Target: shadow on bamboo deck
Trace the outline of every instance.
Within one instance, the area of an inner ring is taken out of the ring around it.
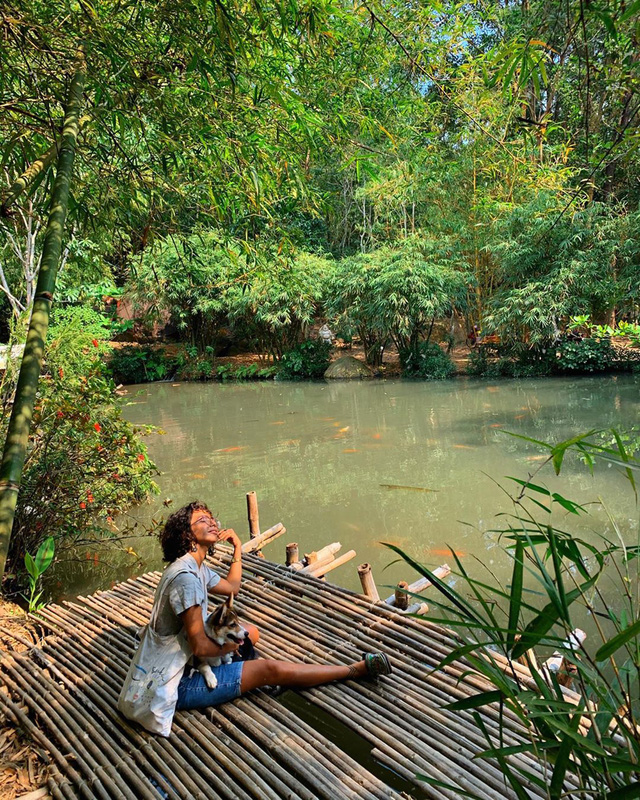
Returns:
[[[333,741],[303,720],[299,704],[258,691],[215,709],[177,713],[170,739],[155,738],[121,718],[115,705],[136,641],[135,630],[147,622],[159,573],[149,573],[93,595],[43,609],[39,615],[47,634],[40,646],[27,653],[4,654],[0,669],[9,694],[0,693],[0,705],[9,717],[26,727],[46,754],[50,765],[49,792],[53,798],[150,798],[209,798],[229,800],[270,798],[395,800],[406,796],[456,799],[468,794],[488,800],[516,797],[494,762],[473,757],[489,745],[468,712],[447,712],[445,704],[488,688],[484,680],[458,661],[439,671],[432,671],[454,644],[446,630],[344,589],[247,553],[244,558],[243,589],[236,602],[242,617],[261,628],[260,653],[265,657],[317,663],[349,663],[371,649],[387,652],[395,672],[375,684],[351,681],[299,692],[305,703],[338,720],[344,734]],[[487,732],[505,745],[525,742],[524,733],[517,719],[490,706],[481,710]],[[526,782],[531,798],[544,797],[546,777],[536,759],[521,753],[516,762],[542,783]],[[364,764],[353,758],[354,748],[345,744],[344,729],[367,742],[369,754]],[[452,788],[433,787],[418,779],[421,773]],[[224,569],[228,555],[212,561],[213,568]]]

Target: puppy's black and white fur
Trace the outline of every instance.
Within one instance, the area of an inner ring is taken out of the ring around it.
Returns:
[[[233,609],[233,599],[231,595],[207,617],[204,623],[204,629],[207,636],[221,646],[230,642],[241,644],[249,634],[240,622],[236,613]],[[204,678],[209,689],[215,689],[217,685],[217,680],[210,666],[218,666],[224,663],[231,663],[233,655],[229,653],[222,656],[199,659],[197,668]]]

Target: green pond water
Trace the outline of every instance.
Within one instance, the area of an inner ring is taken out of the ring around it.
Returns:
[[[399,580],[414,581],[418,576],[381,543],[392,542],[429,567],[453,561],[447,547],[453,546],[470,572],[507,583],[511,567],[495,532],[506,520],[495,515],[513,510],[504,489],[518,489],[506,476],[526,478],[541,466],[542,449],[504,432],[508,431],[554,442],[596,428],[630,428],[639,422],[640,381],[631,377],[609,377],[488,382],[468,379],[434,383],[398,381],[322,383],[187,384],[162,383],[128,387],[126,415],[132,422],[154,424],[164,432],[148,437],[149,453],[160,469],[161,495],[132,511],[127,520],[147,524],[169,513],[163,502],[170,499],[173,510],[195,498],[205,501],[224,524],[247,538],[246,491],[258,492],[261,529],[282,521],[288,532],[264,550],[267,558],[284,562],[286,542],[297,541],[302,554],[339,540],[343,552],[354,548],[358,557],[331,573],[330,580],[352,589],[360,588],[355,566],[368,560],[383,595]],[[599,534],[617,538],[611,514],[628,545],[638,542],[638,511],[630,485],[615,467],[603,465],[592,474],[572,456],[558,478],[547,464],[534,480],[588,507],[590,513],[579,518],[557,509],[553,522],[592,540]],[[162,564],[158,542],[151,538],[129,541],[137,555],[111,554],[93,547],[73,561],[58,565],[48,584],[54,597],[89,592]]]

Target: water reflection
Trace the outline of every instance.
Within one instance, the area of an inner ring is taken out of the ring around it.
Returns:
[[[266,554],[283,561],[286,542],[297,541],[304,553],[336,540],[358,552],[356,561],[336,571],[331,578],[350,588],[359,587],[354,563],[371,561],[378,584],[393,584],[400,579],[415,579],[405,566],[390,563],[395,558],[380,542],[393,541],[430,566],[451,560],[446,550],[450,545],[471,565],[477,555],[493,572],[496,580],[506,580],[508,564],[497,547],[496,512],[511,509],[500,483],[508,475],[524,478],[540,466],[541,449],[504,433],[509,431],[540,439],[560,440],[592,428],[628,428],[637,422],[640,403],[637,380],[628,377],[487,382],[467,380],[429,384],[397,381],[323,384],[258,383],[243,385],[195,384],[159,384],[130,388],[127,415],[133,422],[155,424],[165,432],[150,439],[150,451],[162,472],[160,498],[134,512],[141,521],[167,514],[161,500],[171,497],[173,509],[196,497],[207,501],[223,523],[246,535],[245,492],[257,490],[263,529],[281,520],[289,530]],[[629,541],[636,542],[638,526],[633,494],[614,467],[601,466],[593,479],[578,462],[569,460],[561,477],[556,479],[548,466],[535,480],[583,504],[605,497]],[[147,539],[133,545],[141,560],[122,555],[109,569],[85,560],[66,572],[57,591],[85,592],[161,563],[156,543]],[[599,506],[591,506],[591,516],[578,521],[558,512],[556,524],[590,537],[594,531],[612,534],[610,521]]]

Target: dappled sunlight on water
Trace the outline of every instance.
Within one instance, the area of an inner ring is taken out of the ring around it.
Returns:
[[[380,585],[417,577],[408,567],[396,563],[385,569],[397,557],[380,543],[393,542],[430,567],[452,560],[447,547],[453,547],[466,566],[476,572],[476,555],[503,582],[510,569],[494,530],[505,522],[494,515],[513,510],[504,489],[514,492],[519,488],[505,476],[524,478],[538,470],[545,459],[539,446],[508,435],[508,431],[554,442],[594,428],[628,428],[637,423],[640,406],[639,382],[629,376],[489,382],[463,379],[438,383],[392,381],[343,383],[159,384],[128,388],[127,417],[134,422],[158,425],[165,433],[149,437],[150,454],[161,470],[161,496],[134,512],[140,520],[168,513],[161,502],[170,497],[173,509],[195,498],[205,500],[226,526],[234,527],[244,539],[247,530],[245,492],[254,489],[258,493],[262,529],[282,520],[288,532],[265,551],[268,557],[283,562],[286,542],[297,541],[303,554],[336,540],[357,551],[357,559],[332,573],[331,579],[349,588],[359,588],[355,565],[368,560]],[[575,458],[569,458],[559,479],[547,464],[535,481],[580,503],[593,503],[603,496],[630,544],[637,540],[637,511],[630,486],[614,467],[600,466],[594,479]],[[560,509],[553,514],[556,525],[593,538],[594,531],[612,535],[611,522],[598,504],[579,520]],[[100,584],[88,561],[65,581],[67,591],[88,591]],[[150,540],[133,545],[143,559],[142,567],[160,567],[158,544]],[[141,569],[125,557],[101,577],[102,585]]]

